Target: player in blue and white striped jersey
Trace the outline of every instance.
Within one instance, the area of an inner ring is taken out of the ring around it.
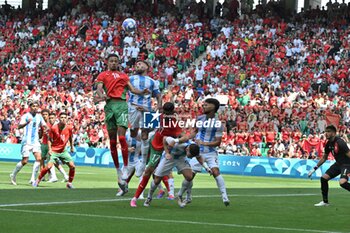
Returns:
[[[24,128],[24,133],[23,138],[21,143],[22,145],[21,149],[22,159],[21,161],[17,163],[16,167],[10,175],[10,180],[13,185],[17,185],[16,180],[17,173],[28,163],[29,156],[32,151],[35,158],[35,162],[34,162],[32,175],[29,183],[33,183],[36,179],[36,175],[40,167],[41,155],[41,146],[39,138],[39,131],[42,126],[48,131],[47,125],[40,113],[39,115],[37,112],[39,108],[39,103],[35,101],[30,104],[30,111],[22,116],[20,122],[18,126],[19,129]]]
[[[214,98],[209,98],[204,101],[202,108],[203,108],[204,115],[198,116],[196,124],[196,142],[200,148],[200,154],[204,160],[204,166],[207,171],[210,171],[215,179],[222,196],[223,203],[227,206],[230,204],[227,194],[224,180],[220,173],[218,159],[218,155],[216,147],[220,146],[223,134],[223,127],[221,121],[215,116],[220,106],[220,104],[218,100]],[[190,162],[193,172],[201,172],[203,166],[196,160],[192,159]],[[190,196],[189,192],[187,196]]]
[[[199,157],[199,149],[198,145],[189,141],[187,136],[177,139],[168,136],[163,138],[164,152],[160,161],[157,167],[154,172],[154,178],[151,183],[151,187],[149,191],[148,196],[143,205],[147,207],[150,206],[154,192],[164,176],[166,176],[171,172],[174,167],[176,167],[179,174],[183,174],[187,184],[191,183],[194,176],[191,167],[187,161],[186,157],[190,158]],[[184,207],[181,199],[180,207]],[[190,187],[181,187],[186,189]]]
[[[136,88],[141,88],[149,90],[150,94],[141,96],[129,92],[128,108],[129,116],[129,122],[131,126],[131,137],[136,138],[140,128],[141,130],[141,152],[143,160],[146,161],[148,155],[149,147],[149,132],[147,129],[143,128],[144,120],[143,118],[144,112],[148,112],[152,111],[152,97],[155,97],[157,100],[157,104],[160,108],[162,106],[162,102],[161,93],[159,89],[159,82],[154,80],[147,75],[149,68],[149,64],[145,61],[136,61],[135,68],[137,74],[130,77],[130,83]]]

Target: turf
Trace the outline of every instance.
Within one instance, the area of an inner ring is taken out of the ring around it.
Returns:
[[[18,186],[9,185],[9,175],[16,163],[2,162],[0,166],[0,206],[1,232],[40,232],[40,229],[46,232],[92,232],[96,233],[113,232],[150,232],[154,233],[191,232],[262,232],[350,232],[350,193],[340,188],[337,181],[330,182],[330,196],[331,206],[327,207],[317,208],[312,205],[321,200],[319,180],[294,179],[223,175],[232,204],[228,207],[224,206],[213,178],[206,174],[199,174],[194,181],[193,202],[184,208],[179,208],[175,200],[171,201],[166,199],[154,199],[148,208],[142,206],[143,200],[138,200],[138,208],[130,208],[129,202],[137,184],[137,179],[133,179],[130,184],[130,191],[125,197],[116,197],[116,173],[114,169],[108,168],[86,167],[78,167],[74,183],[76,190],[66,190],[64,182],[52,183],[42,182],[38,188],[32,188],[28,183],[31,172],[32,165],[26,166],[18,175],[17,180]],[[175,175],[175,187],[179,188],[183,177]]]

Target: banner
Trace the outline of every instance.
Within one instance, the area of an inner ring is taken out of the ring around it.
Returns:
[[[246,156],[219,155],[219,164],[221,173],[226,174],[248,175],[255,176],[287,177],[296,178],[307,178],[307,173],[317,164],[318,160],[304,160],[296,159],[274,158]],[[113,159],[111,158],[110,149],[94,148],[88,148],[76,147],[76,152],[71,154],[77,166],[78,165],[109,167],[114,167]],[[22,159],[20,151],[21,151],[21,144],[6,144],[0,143],[0,161],[11,161],[16,162]],[[313,175],[313,177],[321,177],[325,172],[335,161],[326,161]],[[28,161],[34,162],[34,156],[31,154]],[[122,163],[121,151],[119,151],[119,161]]]
[[[276,158],[258,157],[250,156],[237,156],[219,155],[220,168],[220,172],[226,174],[248,175],[257,176],[285,177],[294,178],[307,178],[307,175],[310,170],[317,165],[318,160],[308,160],[296,159]],[[334,161],[327,160],[313,175],[313,177],[321,177],[325,172],[334,162]]]

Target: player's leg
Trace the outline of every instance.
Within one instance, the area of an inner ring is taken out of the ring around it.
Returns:
[[[153,150],[155,149],[151,146],[150,159],[147,165],[144,173],[142,177],[142,180],[139,185],[136,191],[134,196],[131,201],[130,204],[132,207],[137,207],[136,202],[140,195],[144,190],[147,185],[150,178],[150,177],[158,164],[162,153],[162,151]]]
[[[147,161],[147,157],[148,157],[150,147],[149,138],[149,133],[148,129],[142,129],[141,132],[141,149],[142,161]]]
[[[341,174],[339,182],[340,186],[346,190],[350,191],[350,183],[348,183],[348,180],[350,176],[350,165],[345,166],[344,164],[341,168]]]
[[[17,185],[16,181],[16,177],[19,171],[28,163],[29,157],[30,154],[32,150],[32,146],[24,145],[22,145],[21,150],[22,160],[17,163],[13,171],[10,175],[10,180],[13,185]]]
[[[128,106],[126,102],[122,101],[118,102],[116,102],[117,109],[115,109],[115,115],[117,128],[118,132],[117,131],[118,135],[119,142],[121,146],[122,157],[123,159],[124,168],[127,168],[128,162],[128,158],[129,154],[128,150],[128,146],[125,135],[126,135],[126,131],[128,127]],[[124,175],[124,173],[127,171],[123,172],[125,180],[127,179],[127,174]]]
[[[213,176],[216,181],[217,186],[219,189],[222,196],[223,203],[227,206],[230,204],[230,201],[227,195],[226,187],[225,184],[224,179],[220,173],[218,161],[218,157],[217,153],[213,153],[211,154],[206,154],[205,157],[205,163],[206,161],[208,165],[211,170],[212,170]]]
[[[168,198],[169,200],[173,200],[175,198],[174,194],[175,195],[174,178],[172,174],[172,172],[170,172],[168,176],[169,177],[168,181],[169,185],[169,189]]]
[[[193,172],[189,163],[186,159],[185,157],[178,159],[176,163],[176,167],[179,173],[183,174],[184,179],[182,183],[181,187],[178,193],[178,203],[181,208],[185,206],[192,201],[190,195],[191,197],[191,192],[193,184],[192,180],[194,179],[195,175],[195,173]],[[184,200],[183,198],[183,194],[186,191],[190,192],[189,193],[189,197],[188,194]]]
[[[68,182],[66,186],[66,187],[70,189],[74,188],[72,184],[72,183],[74,179],[75,173],[75,165],[73,161],[74,160],[72,160],[68,162],[69,172],[69,177]]]
[[[10,175],[10,180],[13,185],[17,185],[16,181],[16,177],[18,173],[28,162],[29,156],[29,152],[28,155],[25,155],[26,157],[22,157],[22,160],[17,163],[13,171]],[[22,155],[23,156],[23,152]]]
[[[151,202],[153,198],[153,195],[158,186],[162,180],[162,177],[156,176],[156,174],[153,178],[152,182],[151,180],[151,185],[146,199],[144,203],[145,208],[146,207],[149,207]]]
[[[69,177],[65,171],[63,167],[60,163],[59,161],[55,161],[54,166],[55,167],[59,170],[59,172],[63,175],[64,179],[62,182],[68,182]],[[50,169],[53,170],[53,168]]]
[[[164,176],[168,175],[174,166],[175,164],[174,159],[170,160],[169,160],[164,157],[162,157],[154,172],[154,177],[151,183],[151,187],[150,187],[148,195],[146,200],[144,204],[144,206],[148,207],[150,204],[152,200],[153,196],[154,193],[157,188],[162,180],[163,180]]]
[[[40,182],[43,178],[53,166],[53,159],[52,161],[50,160],[47,165],[47,166],[42,169],[38,177],[32,184],[33,187],[37,187],[38,186]]]
[[[41,160],[41,150],[40,145],[38,149],[38,146],[34,146],[33,148],[33,152],[35,159],[35,161],[33,165],[32,173],[31,178],[29,182],[31,184],[36,181],[37,174],[40,168]]]
[[[314,205],[315,207],[328,206],[329,204],[328,196],[329,186],[328,181],[339,175],[341,171],[339,166],[335,163],[326,171],[326,172],[320,179],[321,184],[322,200],[322,201]]]
[[[120,168],[119,167],[118,155],[117,146],[117,121],[114,115],[114,111],[117,111],[117,107],[115,103],[111,101],[106,104],[104,108],[105,114],[105,122],[107,127],[108,137],[109,135],[110,149],[111,155],[116,169]]]

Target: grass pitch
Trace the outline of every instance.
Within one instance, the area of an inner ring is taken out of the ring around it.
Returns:
[[[9,175],[16,163],[2,162],[0,166],[0,220],[1,232],[7,233],[18,232],[83,232],[92,232],[96,233],[113,232],[137,233],[142,232],[162,233],[183,232],[231,232],[263,233],[306,232],[322,233],[329,232],[350,232],[350,193],[340,188],[337,181],[330,181],[330,198],[331,206],[319,208],[312,206],[321,200],[319,180],[312,180],[224,175],[225,182],[231,202],[229,207],[224,206],[213,178],[206,174],[198,174],[194,181],[193,194],[193,202],[184,208],[179,208],[175,200],[171,201],[165,198],[153,200],[150,207],[143,207],[143,200],[138,200],[138,208],[132,208],[128,205],[137,185],[138,179],[134,178],[129,185],[130,191],[123,197],[116,197],[116,174],[115,169],[91,167],[77,167],[74,185],[76,189],[72,190],[66,189],[64,182],[53,183],[41,182],[40,187],[34,189],[28,183],[31,173],[32,165],[26,166],[17,176],[17,186],[10,185]],[[176,191],[180,186],[182,177],[175,175],[175,182]]]

